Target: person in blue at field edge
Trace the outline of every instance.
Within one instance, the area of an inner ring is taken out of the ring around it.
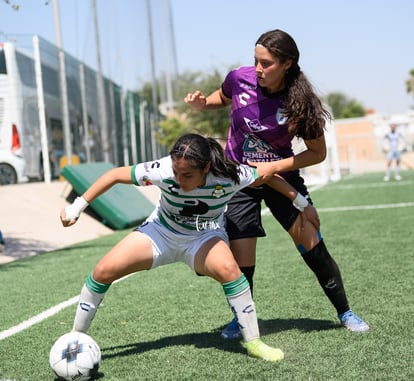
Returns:
[[[324,137],[325,120],[331,116],[324,108],[298,63],[299,59],[299,52],[295,42],[289,34],[280,30],[272,30],[261,35],[255,45],[254,66],[240,67],[228,73],[220,89],[206,97],[200,90],[189,94],[183,99],[195,110],[212,110],[231,105],[231,113],[226,150],[228,157],[239,163],[245,163],[249,160],[256,162],[266,162],[270,175],[279,174],[299,192],[311,200],[299,170],[323,161],[326,156],[326,145]],[[363,332],[369,329],[368,325],[350,309],[339,269],[326,247],[319,230],[308,224],[302,229],[298,212],[283,195],[265,185],[260,188],[244,188],[229,203],[226,217],[231,249],[242,271],[248,280],[253,291],[253,277],[255,269],[257,237],[265,236],[260,214],[262,200],[278,221],[290,235],[306,263],[316,276],[323,290],[335,308],[341,324],[353,332]],[[233,320],[222,332],[222,338],[234,338],[241,337],[237,321]],[[292,141],[295,136],[303,139],[307,149],[295,155],[292,148]]]
[[[81,292],[74,320],[73,330],[86,333],[107,290],[114,281],[131,273],[155,268],[159,266],[180,261],[186,264],[199,275],[209,276],[221,283],[229,305],[239,324],[243,345],[250,356],[270,361],[281,361],[285,356],[280,349],[270,347],[261,341],[255,309],[248,282],[240,270],[229,248],[227,234],[224,228],[224,212],[228,202],[236,191],[260,182],[260,162],[256,169],[247,165],[239,165],[228,159],[219,143],[213,139],[196,134],[187,134],[178,139],[168,156],[155,161],[111,169],[95,181],[82,196],[78,197],[72,204],[61,210],[60,216],[63,226],[72,226],[77,220],[81,212],[96,198],[117,183],[141,185],[155,185],[160,188],[161,194],[156,208],[143,224],[130,233],[117,244],[100,260],[86,280]],[[303,223],[311,222],[319,227],[319,221],[316,211],[304,197],[279,176],[275,175],[267,183],[285,194],[298,209],[302,211]]]

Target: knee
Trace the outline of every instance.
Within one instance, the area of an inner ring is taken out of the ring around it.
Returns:
[[[217,271],[218,271],[218,276],[221,282],[230,282],[234,280],[239,278],[241,275],[241,271],[239,267],[235,261],[227,261],[221,265]]]
[[[321,240],[316,246],[306,253],[302,255],[302,257],[308,266],[316,273],[325,272],[331,273],[333,271],[337,270],[337,265],[333,258],[332,258],[325,245],[324,240]]]
[[[95,267],[93,271],[93,279],[94,279],[98,282],[104,284],[110,284],[115,280],[114,278],[114,274],[110,267],[106,266],[104,263],[98,263]]]

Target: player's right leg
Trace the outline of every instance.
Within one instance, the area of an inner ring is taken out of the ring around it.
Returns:
[[[80,294],[74,321],[73,326],[73,330],[76,331],[86,333],[89,328],[98,308],[104,297],[106,292],[110,286],[110,284],[103,284],[98,282],[94,280],[92,274],[89,274],[83,286]]]
[[[89,328],[98,308],[111,284],[116,280],[135,272],[151,268],[153,257],[152,243],[146,235],[135,230],[128,235],[116,245],[99,261],[94,270],[87,278],[80,294],[73,325],[73,330],[86,333]]]

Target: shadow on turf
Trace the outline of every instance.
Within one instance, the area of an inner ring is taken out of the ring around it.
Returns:
[[[102,372],[97,371],[99,372],[94,376],[89,379],[92,380],[96,380],[101,379],[105,377],[105,374]],[[55,377],[53,381],[65,381],[65,379],[60,377]],[[72,379],[76,380],[76,375],[75,378]]]
[[[177,346],[190,345],[199,348],[214,348],[235,353],[246,353],[240,344],[240,340],[224,340],[220,338],[220,333],[224,326],[222,326],[211,332],[191,333],[174,336],[169,336],[153,341],[132,343],[116,346],[101,348],[103,359],[134,355],[171,346]],[[338,324],[333,323],[332,321],[311,319],[283,319],[259,320],[260,333],[262,337],[268,334],[273,334],[289,330],[298,330],[303,332],[307,332],[329,330],[338,328]]]

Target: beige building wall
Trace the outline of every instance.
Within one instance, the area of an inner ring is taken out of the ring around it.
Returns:
[[[407,118],[387,117],[376,115],[372,115],[362,118],[343,119],[334,121],[340,169],[342,174],[351,173],[357,173],[381,171],[385,170],[386,157],[382,149],[382,138],[389,129],[389,123],[396,122],[400,129],[406,137],[409,148],[411,149],[414,141],[414,118],[410,117]],[[414,169],[414,154],[412,151],[404,154],[402,162],[402,169]]]

